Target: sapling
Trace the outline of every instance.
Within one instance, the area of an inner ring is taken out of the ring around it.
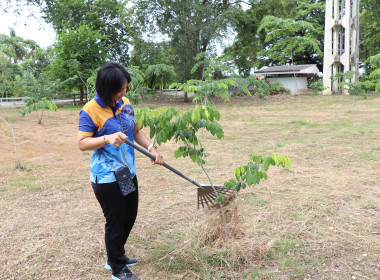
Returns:
[[[254,185],[259,184],[261,179],[267,179],[267,172],[270,166],[282,167],[291,166],[291,162],[289,158],[278,154],[274,154],[271,156],[267,156],[251,155],[248,164],[237,167],[233,170],[233,175],[235,178],[228,181],[224,183],[225,187],[230,189],[233,188],[237,191],[240,191],[241,189],[245,189],[247,185],[250,186]]]
[[[149,126],[150,130],[150,137],[153,138],[155,143],[159,144],[164,143],[172,139],[183,144],[174,153],[174,157],[189,157],[202,168],[215,192],[216,192],[211,178],[203,167],[205,154],[204,149],[196,133],[202,128],[214,135],[219,139],[224,138],[224,133],[221,125],[217,123],[221,116],[217,109],[206,105],[196,105],[193,109],[189,110],[182,114],[173,108],[162,108],[155,110],[144,109],[136,110],[136,117],[140,127]],[[219,202],[223,223],[226,229],[226,221],[224,213],[222,210],[223,205]]]
[[[203,171],[207,177],[211,186],[213,186],[213,182],[204,167],[205,162],[204,158],[206,155],[205,150],[197,135],[199,129],[204,129],[219,139],[224,138],[224,132],[222,126],[217,122],[222,117],[217,109],[206,105],[197,105],[192,109],[180,114],[175,108],[162,108],[154,110],[149,110],[148,108],[136,109],[136,118],[140,127],[150,127],[150,137],[159,145],[173,139],[181,144],[174,153],[174,157],[190,157],[192,161],[200,165]],[[232,189],[233,188],[238,192],[248,186],[259,183],[262,178],[267,179],[266,172],[270,166],[281,166],[283,167],[291,165],[289,158],[275,154],[274,153],[271,157],[257,156],[251,156],[250,161],[247,165],[241,166],[234,169],[233,173],[236,179],[231,180],[225,183],[226,188]],[[226,220],[223,208],[225,200],[222,194],[218,196],[215,202],[219,204],[225,233],[226,230]]]
[[[226,101],[229,100],[229,86],[235,87],[240,86],[247,95],[251,95],[247,87],[251,83],[256,84],[256,80],[252,81],[252,78],[246,79],[234,75],[230,78],[214,80],[213,75],[216,69],[227,72],[232,73],[233,71],[222,63],[214,56],[197,55],[198,62],[191,71],[195,72],[199,67],[203,66],[203,80],[190,80],[185,83],[177,83],[170,85],[171,88],[175,87],[186,92],[196,93],[193,101],[201,101],[201,105],[197,105],[193,108],[181,114],[175,108],[162,108],[155,110],[151,110],[144,108],[136,110],[136,118],[140,127],[150,127],[150,137],[158,144],[164,143],[172,139],[182,144],[174,153],[174,157],[189,157],[202,168],[210,183],[216,193],[212,180],[204,168],[206,154],[203,146],[197,135],[199,130],[204,129],[219,139],[224,138],[224,132],[222,127],[218,122],[221,117],[220,112],[215,108],[209,105],[213,103],[211,97],[216,95]],[[245,181],[249,186],[254,183],[258,184],[261,178],[267,178],[266,172],[270,165],[281,166],[290,165],[290,159],[275,154],[270,157],[265,157],[255,156],[251,157],[251,161],[244,167],[239,167],[234,170],[237,181],[229,181],[224,185],[228,188],[233,188],[238,191],[246,186]],[[224,199],[222,195],[219,194],[215,202],[219,204],[225,233],[226,229],[226,223],[225,212],[223,211]],[[270,88],[267,85],[263,88]]]
[[[56,82],[51,81],[46,77],[39,76],[41,77],[36,78],[29,72],[25,72],[24,78],[18,78],[16,83],[19,85],[22,93],[29,96],[23,100],[25,104],[25,108],[19,111],[22,116],[28,113],[35,111],[37,114],[38,120],[38,124],[41,124],[44,110],[48,110],[57,111],[57,106],[51,99],[52,94],[57,90],[57,86]]]

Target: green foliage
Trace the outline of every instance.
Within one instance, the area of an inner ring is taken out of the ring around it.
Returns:
[[[130,66],[125,69],[132,75],[132,79],[129,85],[131,89],[127,94],[127,97],[131,100],[136,104],[137,104],[142,100],[142,96],[150,95],[154,93],[154,89],[158,86],[161,88],[168,85],[175,77],[174,67],[163,64],[158,64],[156,65],[149,65],[145,71],[141,70],[139,66]]]
[[[128,21],[131,17],[128,14],[129,10],[125,8],[127,1],[123,0],[93,0],[89,1],[79,0],[29,0],[29,2],[33,2],[39,6],[43,14],[46,21],[51,24],[54,29],[57,33],[61,33],[68,29],[72,30],[76,30],[79,26],[84,25],[92,30],[96,30],[99,34],[103,36],[102,39],[97,41],[96,45],[90,45],[91,47],[98,48],[98,45],[107,46],[107,54],[114,60],[127,65],[129,57],[128,53],[130,38],[129,34],[130,30]]]
[[[260,180],[267,179],[267,172],[270,166],[283,167],[287,166],[291,167],[291,160],[287,157],[276,154],[271,155],[273,156],[264,157],[266,156],[251,155],[250,160],[247,164],[237,167],[233,170],[233,175],[235,178],[228,181],[224,183],[224,186],[229,189],[233,188],[237,191],[246,188],[247,184],[249,186],[259,184]]]
[[[251,95],[247,88],[246,83],[242,78],[234,74],[232,69],[220,61],[218,59],[215,55],[210,55],[206,56],[203,54],[198,54],[196,58],[197,62],[192,69],[192,73],[196,71],[201,67],[203,68],[203,80],[189,80],[185,83],[173,83],[169,88],[177,88],[188,93],[194,93],[193,101],[201,101],[205,106],[212,102],[211,97],[216,96],[221,98],[225,101],[229,101],[229,88],[240,86],[247,95]],[[214,80],[214,75],[218,70],[225,74],[230,74],[232,77],[216,80]]]
[[[10,97],[9,96],[17,95],[17,87],[14,86],[14,82],[17,76],[18,76],[22,75],[22,69],[20,65],[12,63],[9,60],[4,54],[0,53],[0,93],[3,97],[3,95]]]
[[[63,81],[65,86],[70,89],[80,89],[87,88],[87,80],[94,75],[95,70],[101,66],[106,61],[107,57],[108,48],[102,44],[98,43],[105,38],[99,31],[93,30],[88,25],[80,25],[74,29],[67,29],[58,34],[58,40],[54,50],[54,60],[50,66],[50,75],[56,79]]]
[[[325,88],[322,81],[316,81],[312,83],[309,86],[310,89],[312,90],[314,94],[318,94],[318,92],[320,92],[324,90],[325,90]]]
[[[380,16],[379,18],[380,10],[380,2],[377,0],[361,0],[360,3],[361,12],[360,15],[360,48],[359,53],[361,61],[366,61],[370,57],[375,56],[380,53],[380,35],[379,37],[380,29]],[[366,74],[369,74],[371,71],[370,66],[367,62],[365,65]]]
[[[138,66],[142,69],[146,69],[150,65],[154,65],[162,63],[168,65],[176,65],[172,55],[172,50],[168,42],[151,42],[142,40],[140,36],[134,36],[133,49],[131,56],[130,65]]]
[[[193,1],[181,0],[177,1],[157,0],[143,0],[135,2],[135,12],[137,20],[135,24],[137,30],[142,33],[148,31],[165,35],[169,38],[169,49],[174,62],[175,70],[181,82],[185,82],[192,78],[201,79],[201,72],[196,72],[191,75],[190,71],[195,62],[194,59],[198,53],[203,52],[210,51],[210,46],[213,40],[223,37],[227,32],[227,28],[233,13],[237,9],[241,9],[240,3],[228,0],[222,1],[211,0],[209,1]]]
[[[53,58],[52,57],[52,48],[48,48],[47,50],[40,48],[38,48],[34,53],[33,55],[23,61],[21,65],[24,70],[32,73],[34,77],[38,78],[42,73],[46,73],[49,69],[49,66]]]
[[[224,80],[210,81],[194,80],[190,80],[186,83],[182,84],[180,83],[172,84],[169,88],[177,88],[186,92],[195,94],[193,100],[194,101],[200,100],[203,104],[207,105],[211,102],[212,104],[211,96],[217,96],[221,98],[225,101],[229,101],[229,92],[228,90],[229,86],[236,86],[239,84],[233,79],[222,79]],[[246,93],[249,94],[249,92]]]
[[[10,34],[9,36],[0,33],[0,52],[4,53],[7,56],[16,64],[20,61],[24,60],[25,58],[29,58],[33,56],[34,52],[39,48],[38,44],[32,40],[27,40],[17,36],[15,31],[13,28],[9,28]]]
[[[287,92],[286,89],[281,87],[281,83],[277,82],[270,82],[266,80],[260,79],[257,78],[253,76],[250,76],[242,80],[242,83],[244,83],[246,88],[250,90],[250,92],[252,92],[257,96],[264,99],[267,95],[272,95],[276,94],[285,93]]]
[[[340,82],[346,80],[350,80],[354,77],[355,73],[355,71],[347,71],[345,72],[337,73],[331,78],[335,81],[339,81]]]
[[[35,78],[30,72],[26,72],[23,78],[17,77],[16,83],[23,95],[28,97],[24,99],[25,107],[24,109],[20,110],[20,114],[23,116],[36,110],[38,118],[38,123],[41,124],[42,120],[43,110],[49,110],[56,111],[57,107],[53,101],[51,101],[51,96],[55,93],[57,89],[57,84],[54,82],[48,80],[47,77],[41,76],[39,78]]]
[[[28,97],[24,99],[24,100],[26,107],[26,108],[20,111],[21,116],[25,116],[25,114],[30,113],[34,111],[42,111],[46,109],[47,110],[56,111],[57,107],[54,102],[53,102],[45,97],[41,97],[43,98],[39,99],[36,97]],[[41,119],[39,117],[38,123],[40,124],[41,123]]]
[[[265,36],[264,42],[265,44],[265,48],[259,52],[261,63],[260,65],[269,65],[270,63],[277,64],[288,64],[293,63],[295,57],[302,55],[304,53],[310,53],[314,55],[322,56],[322,52],[318,43],[313,34],[314,28],[313,24],[303,20],[285,19],[272,16],[266,16],[262,20],[257,32],[259,36],[262,31]]]
[[[191,70],[191,74],[193,74],[198,71],[199,67],[203,69],[200,71],[202,74],[202,80],[206,80],[208,81],[215,80],[216,78],[217,73],[221,73],[223,77],[224,76],[236,76],[233,71],[231,67],[228,66],[214,54],[199,53],[195,58],[195,61],[197,61]]]
[[[365,83],[359,81],[357,82],[350,82],[353,78],[356,72],[352,71],[348,71],[343,73],[338,73],[334,75],[333,80],[336,81],[336,79],[339,83],[338,84],[341,91],[347,90],[347,92],[351,95],[364,95],[366,92],[365,87]]]
[[[296,8],[302,4],[305,0],[300,1],[290,0],[268,0],[264,1],[260,0],[249,0],[250,7],[245,10],[237,10],[233,15],[234,18],[231,23],[236,33],[235,40],[232,45],[224,49],[224,57],[229,60],[233,60],[240,74],[246,77],[250,75],[252,68],[257,65],[258,52],[264,47],[261,44],[259,36],[257,36],[257,31],[263,18],[268,15],[275,15],[282,18],[290,17],[294,17],[295,15]],[[311,18],[315,15],[315,11],[308,17]],[[323,20],[322,22],[322,30],[323,28]],[[322,34],[322,41],[323,39],[323,32]]]
[[[349,83],[342,82],[342,85],[346,85],[347,86],[347,90],[350,95],[364,95],[366,92],[365,88],[365,84],[361,82],[357,82]]]
[[[365,66],[366,64],[369,73],[368,75],[364,75],[364,81],[365,87],[369,90],[377,92],[377,93],[380,92],[380,53],[370,57],[365,61]]]
[[[198,164],[206,163],[202,158],[206,156],[204,149],[196,134],[199,130],[204,129],[219,139],[224,138],[224,133],[221,125],[216,122],[221,117],[219,112],[217,109],[203,105],[197,105],[196,107],[181,114],[173,108],[162,108],[155,110],[149,110],[148,108],[136,109],[136,117],[139,127],[150,127],[150,137],[155,139],[153,141],[159,145],[173,139],[177,142],[184,144],[177,149],[174,154],[176,158],[181,157],[189,157]]]
[[[156,87],[160,87],[162,89],[167,86],[173,82],[176,76],[176,73],[174,72],[174,68],[175,67],[164,64],[158,64],[154,65],[149,65],[146,71],[145,72],[145,82],[148,86],[150,88],[154,90]]]

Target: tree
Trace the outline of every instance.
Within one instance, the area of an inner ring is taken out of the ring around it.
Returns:
[[[133,49],[131,54],[130,65],[137,66],[143,69],[147,69],[148,65],[164,64],[169,65],[173,65],[172,56],[172,50],[168,42],[160,42],[156,43],[156,42],[145,41],[141,39],[138,35],[133,42]]]
[[[229,100],[229,86],[236,87],[238,86],[238,80],[243,80],[235,75],[234,76],[232,69],[224,64],[214,55],[208,55],[201,53],[195,58],[197,62],[192,69],[192,74],[200,68],[202,68],[202,79],[200,80],[193,79],[189,80],[185,83],[174,83],[169,87],[173,88],[175,87],[186,92],[193,93],[195,94],[193,101],[200,101],[206,106],[208,106],[210,102],[212,103],[211,97],[216,96],[220,97],[225,101]],[[213,76],[216,71],[226,72],[234,77],[215,80]],[[246,88],[245,88],[248,95],[250,94]]]
[[[158,64],[156,65],[149,65],[145,73],[146,77],[145,79],[148,86],[150,88],[154,90],[157,86],[158,87],[162,90],[165,86],[169,86],[173,81],[176,75],[174,71],[174,67],[172,66],[167,65],[163,64]]]
[[[380,53],[370,57],[365,61],[365,66],[366,64],[369,73],[366,75],[364,75],[364,83],[366,87],[368,90],[372,90],[376,92],[380,92]]]
[[[48,49],[39,48],[36,50],[33,56],[29,58],[24,60],[21,64],[21,65],[23,69],[32,73],[34,77],[38,78],[41,74],[48,71],[53,58],[52,56],[52,52],[53,52],[51,47],[47,48]]]
[[[45,21],[51,24],[58,34],[68,29],[75,29],[84,24],[93,30],[97,30],[103,36],[101,40],[103,44],[109,47],[108,51],[111,58],[126,65],[128,64],[129,57],[128,53],[130,36],[129,37],[128,9],[126,9],[127,0],[28,0],[29,3],[39,6],[44,16]]]
[[[320,50],[323,50],[324,44],[324,30],[325,20],[326,0],[301,0],[297,1],[296,10],[295,20],[300,21],[305,21],[313,25],[313,29],[307,32],[310,32],[309,36],[313,38],[317,41],[318,46]],[[322,53],[316,53],[309,50],[311,49],[307,49],[306,51],[299,54],[300,58],[296,57],[296,60],[301,60],[300,62],[301,64],[303,60],[306,64],[316,64],[321,72],[323,69],[323,57]]]
[[[16,76],[20,76],[23,72],[21,66],[17,64],[15,64],[9,61],[8,57],[1,53],[0,54],[0,92],[1,96],[5,96],[14,95],[15,91],[14,83]]]
[[[361,0],[360,3],[361,8],[360,21],[360,48],[359,53],[361,62],[365,62],[369,57],[377,55],[380,51],[380,35],[379,37],[380,29],[380,16],[379,18],[380,10],[380,2],[376,0]],[[364,63],[364,68],[368,74],[371,71],[369,63]]]
[[[257,34],[257,29],[259,28],[261,20],[267,15],[276,15],[279,17],[287,17],[294,15],[295,7],[295,0],[268,0],[264,1],[256,0],[251,0],[249,3],[251,7],[243,11],[244,10],[237,10],[234,14],[232,25],[236,33],[234,41],[232,45],[224,50],[224,55],[225,59],[232,60],[237,67],[240,75],[249,76],[252,69],[256,64],[258,52],[261,48],[259,37]]]
[[[9,28],[10,36],[0,34],[0,51],[7,55],[9,58],[9,60],[13,60],[13,63],[17,64],[20,61],[24,60],[25,58],[29,58],[33,56],[35,50],[39,48],[38,44],[32,40],[26,40],[18,36],[13,28]]]
[[[144,0],[140,1],[135,1],[136,7],[136,22],[145,29],[140,31],[141,33],[154,30],[167,37],[171,47],[173,59],[173,64],[178,77],[181,77],[181,81],[185,82],[192,77],[200,79],[202,75],[201,71],[191,74],[191,69],[195,63],[194,59],[198,53],[209,51],[212,41],[221,38],[222,34],[226,34],[227,28],[233,13],[236,9],[240,9],[240,1],[230,1],[226,0],[220,1],[209,1],[205,0],[199,1],[190,1],[182,0],[178,1],[160,0]]]
[[[20,110],[20,114],[24,116],[25,114],[30,113],[36,111],[38,119],[38,124],[41,124],[44,110],[49,110],[56,111],[57,107],[51,98],[56,91],[57,87],[56,82],[50,81],[48,77],[42,76],[36,79],[31,73],[27,71],[22,78],[20,76],[16,81],[16,83],[22,92],[28,97],[24,99],[25,105],[25,109]]]
[[[303,57],[303,53],[310,53],[310,56],[322,56],[322,52],[316,39],[313,35],[314,25],[306,21],[299,21],[292,19],[283,19],[271,16],[264,17],[258,30],[259,35],[262,31],[265,36],[264,42],[265,48],[257,54],[259,54],[260,66],[269,65],[290,64],[294,64],[294,62],[301,63],[306,63]]]
[[[54,59],[50,67],[50,72],[53,77],[62,81],[67,89],[71,89],[76,88],[80,90],[81,96],[81,101],[83,101],[83,96],[87,83],[86,84],[87,79],[91,77],[96,70],[103,65],[107,58],[108,48],[101,43],[105,36],[101,35],[99,31],[93,30],[87,25],[80,25],[74,29],[67,29],[59,33],[58,34],[58,41],[55,46],[54,51]]]
[[[316,0],[282,1],[275,1],[269,0],[267,1],[251,1],[257,3],[251,7],[262,19],[257,34],[260,39],[260,47],[261,51],[258,53],[257,64],[258,68],[265,66],[283,64],[291,64],[290,44],[286,43],[286,36],[293,37],[292,53],[294,64],[317,64],[320,70],[322,67],[322,54],[324,35],[325,7],[325,1]],[[283,54],[282,50],[286,48],[287,53]],[[275,20],[270,26],[270,20]],[[268,25],[263,29],[263,24]],[[277,28],[282,31],[276,31]],[[264,19],[268,16],[267,20]]]

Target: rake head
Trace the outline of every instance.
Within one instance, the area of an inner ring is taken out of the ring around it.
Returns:
[[[221,194],[228,200],[233,198],[235,194],[235,190],[233,189],[228,189],[222,185],[221,185],[200,184],[201,187],[198,187],[197,195],[198,199],[198,209],[199,209],[201,205],[203,208],[208,207],[215,205],[215,201],[219,195],[220,194]]]

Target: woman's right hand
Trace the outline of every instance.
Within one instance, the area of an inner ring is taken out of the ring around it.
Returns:
[[[128,138],[124,133],[120,132],[116,132],[116,133],[108,135],[105,135],[105,138],[106,144],[110,144],[114,146],[118,147],[122,144],[125,143],[126,139]]]

